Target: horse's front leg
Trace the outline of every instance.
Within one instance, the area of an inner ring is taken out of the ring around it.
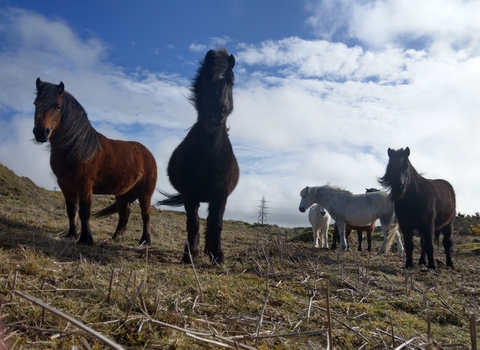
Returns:
[[[400,227],[401,230],[404,238],[404,244],[406,257],[405,268],[412,268],[414,267],[413,260],[413,252],[414,248],[413,239],[413,230],[409,228]]]
[[[381,249],[378,251],[377,255],[381,255],[386,253],[389,249],[392,243],[393,238],[393,234],[391,237],[390,234],[390,223],[385,222],[381,222],[382,232],[383,230],[384,237]]]
[[[313,248],[319,248],[319,235],[318,231],[319,229],[316,223],[312,225],[313,237]]]
[[[366,231],[367,239],[367,251],[370,252],[371,252],[372,238],[372,233],[374,230],[374,225],[373,227]]]
[[[337,222],[337,223],[339,234],[339,242],[340,242],[339,246],[339,250],[343,251],[347,250],[347,243],[345,235],[346,226],[345,228],[345,222],[341,221]]]
[[[213,201],[209,203],[207,222],[207,226],[205,234],[205,254],[209,256],[212,264],[220,264],[224,262],[224,255],[221,246],[221,234],[223,223],[223,217],[226,205],[227,198],[219,200]]]
[[[68,194],[64,192],[65,201],[66,205],[66,209],[69,222],[69,228],[68,232],[65,237],[67,238],[71,238],[75,239],[77,236],[77,228],[76,224],[77,210],[77,205],[78,197],[74,194]]]
[[[182,261],[185,263],[191,263],[190,255],[192,259],[198,256],[199,236],[199,221],[198,210],[200,205],[199,201],[185,200],[185,207],[187,218],[186,226],[187,230],[188,241],[185,246],[184,253]]]
[[[322,230],[322,234],[323,238],[322,247],[327,249],[329,248],[328,239],[328,225],[326,222]]]
[[[79,215],[81,223],[81,231],[79,240],[77,244],[93,245],[94,243],[92,234],[89,226],[89,222],[91,211],[92,194],[91,189],[88,191],[84,190],[84,193],[81,193],[79,201]]]

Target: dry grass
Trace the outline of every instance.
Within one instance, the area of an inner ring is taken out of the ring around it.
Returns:
[[[383,256],[354,251],[341,253],[311,248],[311,230],[307,228],[285,229],[274,226],[251,225],[241,222],[225,222],[223,236],[225,263],[221,266],[209,267],[207,256],[199,258],[193,266],[180,263],[185,238],[185,215],[179,212],[154,210],[152,247],[138,247],[137,242],[141,234],[141,218],[135,205],[126,235],[120,243],[110,239],[116,224],[116,216],[91,221],[96,246],[90,247],[80,246],[64,238],[67,222],[61,195],[26,186],[29,180],[14,177],[0,182],[0,313],[3,326],[3,344],[10,349],[101,349],[108,347],[95,335],[54,313],[58,310],[127,349],[166,349],[229,348],[326,349],[329,329],[335,349],[395,349],[408,342],[411,349],[471,348],[468,315],[479,313],[480,297],[479,260],[480,240],[462,227],[457,230],[454,260],[457,268],[454,272],[442,266],[433,272],[416,268],[406,277],[402,269],[404,258],[391,252]],[[95,208],[105,207],[109,198],[96,197]],[[48,305],[49,311],[24,297],[29,296]],[[373,250],[380,249],[381,237],[376,233]],[[17,181],[16,190],[2,191],[12,181]],[[436,252],[439,261],[444,261],[443,248]],[[0,180],[8,176],[0,171]]]

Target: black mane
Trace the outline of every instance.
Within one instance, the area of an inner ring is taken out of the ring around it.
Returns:
[[[188,98],[197,111],[199,120],[206,117],[207,113],[223,114],[223,119],[218,125],[222,124],[225,128],[225,119],[233,111],[233,99],[230,95],[225,111],[214,109],[218,107],[217,85],[221,80],[225,80],[230,89],[234,82],[234,78],[233,67],[235,63],[234,57],[228,53],[226,49],[222,47],[218,51],[210,50],[204,58],[200,60],[200,65],[194,78],[192,84]],[[215,101],[212,105],[211,101]],[[223,86],[224,84],[219,84]]]

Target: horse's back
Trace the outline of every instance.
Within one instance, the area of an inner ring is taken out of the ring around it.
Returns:
[[[456,215],[456,202],[455,193],[452,185],[448,181],[441,179],[435,179],[430,181],[434,187],[434,191],[432,192],[436,195],[435,206],[436,218],[435,223],[436,229],[440,230],[442,228],[451,223],[454,219]]]
[[[338,201],[335,216],[331,212],[332,217],[336,220],[341,219],[351,225],[360,227],[369,225],[374,221],[378,219],[388,220],[393,216],[394,212],[393,205],[388,198],[388,194],[382,191],[368,193],[356,194],[345,196],[342,201]]]
[[[92,163],[92,172],[96,171],[95,178],[94,191],[95,194],[112,194],[117,195],[125,193],[133,189],[137,188],[142,191],[153,192],[156,186],[157,174],[157,167],[155,159],[152,153],[141,143],[134,141],[113,140],[99,134],[101,147],[98,153],[98,158]],[[93,167],[96,163],[96,170]]]

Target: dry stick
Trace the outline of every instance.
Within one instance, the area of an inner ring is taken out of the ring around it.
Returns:
[[[125,294],[126,294],[128,290],[128,287],[133,271],[134,270],[130,270],[129,276],[128,276],[125,288]]]
[[[201,285],[195,268],[194,266],[193,259],[191,254],[190,247],[188,241],[186,243],[188,250],[189,257],[194,274],[197,284],[199,288],[200,299],[203,304],[203,294]]]
[[[408,345],[416,339],[420,337],[415,337],[413,338],[409,339],[411,340],[406,341],[398,346],[393,350],[400,350],[406,346],[407,345]]]
[[[110,301],[110,299],[112,288],[114,276],[114,270],[113,267],[111,270],[111,274],[109,286],[108,293],[106,300],[106,303],[109,303]]]
[[[332,320],[330,306],[329,284],[329,280],[327,278],[326,283],[326,296],[327,316],[328,331],[327,335],[328,343],[328,347],[329,349],[333,349],[333,341],[332,324]]]
[[[432,339],[431,322],[431,316],[430,311],[427,307],[427,340],[430,345],[432,343]]]
[[[393,323],[391,315],[391,312],[388,312],[390,321],[391,329],[392,344],[392,348],[395,344],[395,337]]]
[[[312,295],[309,301],[307,312],[307,323],[310,317],[311,309],[313,301],[313,300],[315,297],[317,293],[317,291],[315,290]]]
[[[237,342],[227,338],[224,338],[214,334],[188,330],[185,328],[181,328],[177,326],[153,319],[150,316],[146,315],[150,322],[169,328],[173,329],[177,331],[185,333],[187,335],[193,335],[197,336],[199,340],[205,340],[201,337],[207,337],[211,336],[228,342],[231,343],[233,342],[237,349],[238,347],[252,350],[256,349],[248,346],[248,345],[241,344]]]
[[[148,254],[149,248],[147,244],[146,249],[146,258],[145,273],[144,277],[145,285],[145,290],[147,290],[147,280],[148,264]]]
[[[266,307],[270,294],[270,290],[268,290],[267,293],[262,309],[260,314],[259,319],[257,323],[255,334],[256,334],[256,342],[258,342],[258,338],[260,330],[261,325],[263,321],[263,317]]]
[[[123,350],[124,348],[120,346],[120,345],[105,337],[101,334],[75,319],[59,310],[58,310],[36,298],[17,290],[12,290],[12,294],[13,293],[45,309],[62,318],[93,336],[104,343],[112,349],[116,349]]]
[[[78,273],[78,269],[79,270],[82,259],[81,255],[80,254],[80,259],[77,264],[74,274],[71,281],[70,282],[70,286],[72,289],[74,282],[74,281]]]
[[[126,314],[125,319],[123,322],[123,324],[127,321],[129,314],[133,308],[135,302],[143,286],[143,282],[145,281],[142,281],[139,286],[134,297]]]
[[[17,280],[19,271],[17,268],[15,271],[13,284],[12,289],[15,289],[16,287]]]
[[[473,312],[471,312],[469,318],[470,334],[472,346],[471,347],[472,350],[477,350],[477,333],[476,318],[476,314]]]

